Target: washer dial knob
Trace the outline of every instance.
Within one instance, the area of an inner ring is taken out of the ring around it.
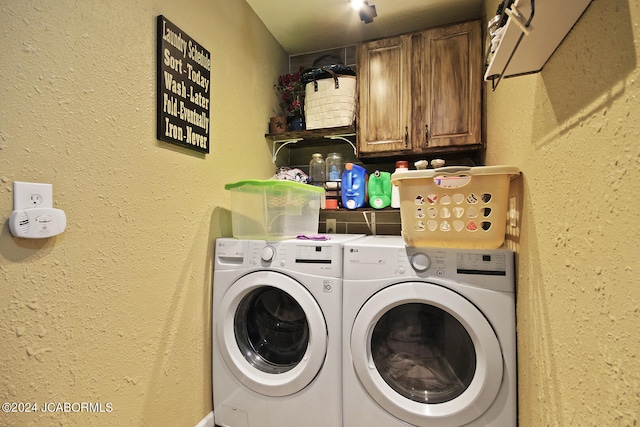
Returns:
[[[263,262],[268,262],[272,261],[275,255],[275,249],[271,246],[265,246],[262,250],[261,254],[261,258]]]
[[[431,265],[431,261],[428,255],[422,252],[418,252],[411,256],[410,263],[413,269],[418,272],[423,272],[428,271]]]

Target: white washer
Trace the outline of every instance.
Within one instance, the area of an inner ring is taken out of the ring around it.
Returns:
[[[344,427],[437,427],[472,426],[515,427],[517,423],[517,396],[514,252],[505,249],[489,250],[422,248],[406,247],[401,237],[366,237],[344,245],[343,313],[343,397]]]
[[[214,421],[218,427],[321,427],[342,425],[341,371],[342,367],[341,338],[343,243],[363,236],[347,235],[331,235],[330,240],[323,241],[294,239],[281,241],[242,240],[223,238],[216,241],[213,287],[212,341]]]

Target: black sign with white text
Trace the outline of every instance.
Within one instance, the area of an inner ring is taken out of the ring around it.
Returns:
[[[157,80],[157,139],[180,145],[200,152],[209,153],[210,131],[210,80],[211,60],[210,53],[162,15],[157,18],[158,49]]]

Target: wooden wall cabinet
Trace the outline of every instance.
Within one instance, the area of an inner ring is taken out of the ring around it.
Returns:
[[[357,44],[358,78],[357,145],[358,157],[378,157],[398,155],[436,154],[483,149],[481,132],[482,98],[482,28],[479,20],[429,29],[411,34]]]
[[[357,149],[359,157],[374,154],[410,150],[412,89],[412,35],[404,35],[365,43],[358,44],[356,48],[357,68],[358,101],[356,114],[357,132]]]

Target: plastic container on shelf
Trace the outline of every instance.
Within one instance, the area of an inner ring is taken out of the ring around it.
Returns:
[[[397,185],[392,185],[392,189],[391,206],[393,208],[400,208],[400,198],[399,189]],[[395,172],[408,171],[408,161],[396,161],[395,168]]]
[[[367,194],[366,181],[367,178],[366,169],[358,165],[351,163],[346,163],[342,176],[341,199],[343,207],[350,209],[357,209],[365,206],[366,198]]]
[[[321,201],[324,192],[323,188],[292,181],[276,180],[246,180],[224,185],[226,189],[231,191],[232,228],[233,236],[237,238],[252,239],[280,240],[295,237],[300,234],[317,234]]]
[[[517,167],[507,166],[457,167],[456,166],[435,169],[395,172],[391,178],[393,183],[399,187],[402,235],[407,245],[419,247],[424,246],[436,247],[479,248],[491,249],[500,247],[504,241],[507,219],[507,214],[510,180],[521,173]]]
[[[342,155],[339,153],[328,153],[326,160],[326,172],[325,176],[328,181],[337,181],[341,180],[342,172]]]
[[[309,167],[309,175],[311,184],[317,186],[323,186],[326,180],[326,166],[325,161],[321,153],[314,153],[310,162]]]
[[[370,206],[376,209],[381,209],[390,206],[392,193],[392,185],[390,179],[391,173],[377,170],[369,176],[368,185],[368,197]]]

